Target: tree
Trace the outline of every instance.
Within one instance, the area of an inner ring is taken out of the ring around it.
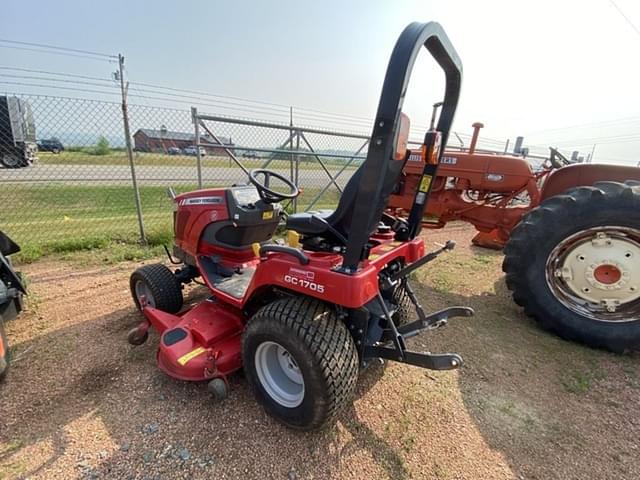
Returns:
[[[110,146],[108,141],[104,136],[100,136],[98,140],[94,149],[94,154],[97,155],[108,155],[110,152]]]

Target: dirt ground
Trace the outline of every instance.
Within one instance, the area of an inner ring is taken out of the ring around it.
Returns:
[[[109,266],[45,260],[25,267],[31,293],[27,312],[7,326],[15,362],[5,384],[0,387],[0,478],[64,479],[77,478],[167,479],[234,478],[317,479],[339,478],[362,479],[640,479],[640,357],[618,356],[568,343],[539,330],[510,299],[500,269],[502,254],[468,246],[473,232],[461,225],[426,236],[429,243],[454,237],[459,247],[425,267],[414,281],[421,300],[432,309],[463,303],[477,310],[473,319],[455,319],[445,328],[410,341],[413,349],[459,352],[466,362],[458,371],[434,372],[395,363],[364,371],[354,404],[333,426],[316,433],[301,433],[288,430],[269,418],[255,402],[241,373],[233,377],[230,397],[222,403],[213,403],[204,384],[176,382],[156,369],[154,356],[158,339],[154,334],[144,346],[130,347],[125,333],[140,320],[128,293],[128,276],[137,264],[127,262]],[[202,289],[191,291],[191,300],[203,297]]]

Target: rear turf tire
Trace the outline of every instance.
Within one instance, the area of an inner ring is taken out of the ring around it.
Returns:
[[[599,245],[587,235],[606,235],[602,238],[623,238],[620,242],[627,251],[618,263],[629,279],[623,287],[630,292],[640,287],[636,285],[640,255],[635,254],[640,247],[640,183],[597,182],[592,186],[575,187],[562,194],[547,199],[526,215],[512,233],[504,252],[503,270],[506,274],[506,284],[513,294],[514,301],[519,305],[544,328],[566,339],[617,352],[640,349],[640,299],[631,299],[610,313],[604,307],[582,297],[589,295],[610,296],[609,286],[594,282],[592,271],[599,263],[596,246],[592,248],[594,261],[589,274],[588,283],[583,283],[582,296],[579,289],[570,287],[587,276],[578,268],[570,268],[566,278],[561,266],[576,259],[590,264],[589,255],[581,256],[581,245]],[[581,243],[572,244],[572,239],[586,235]],[[617,257],[613,246],[612,253],[605,258]],[[557,257],[566,263],[553,262]],[[564,258],[559,252],[565,247]],[[623,258],[626,254],[631,258],[627,261]]]
[[[10,360],[9,348],[8,341],[2,317],[0,315],[0,381],[2,381],[6,376],[8,372]]]
[[[172,271],[162,264],[150,264],[139,268],[130,276],[130,289],[134,302],[139,309],[141,308],[141,295],[144,294],[149,305],[160,310],[170,313],[175,313],[179,312],[183,305],[183,299],[180,282],[176,278]]]
[[[317,429],[332,421],[341,410],[352,401],[358,377],[358,356],[354,342],[344,323],[338,319],[334,310],[324,303],[304,297],[292,297],[276,301],[262,308],[251,319],[243,335],[242,353],[245,375],[258,400],[269,414],[279,421],[290,427],[303,430]],[[286,406],[269,391],[271,387],[265,386],[264,369],[261,365],[261,354],[269,345],[291,358],[304,386],[297,400]]]

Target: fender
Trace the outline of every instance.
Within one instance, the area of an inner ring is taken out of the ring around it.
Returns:
[[[573,187],[582,186],[590,186],[599,181],[610,181],[623,182],[627,180],[633,180],[640,181],[640,168],[636,167],[619,165],[595,164],[577,164],[567,166],[556,170],[552,172],[543,184],[540,201],[562,193]]]

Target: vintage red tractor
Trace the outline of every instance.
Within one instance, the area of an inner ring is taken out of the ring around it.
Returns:
[[[513,293],[513,299],[543,326],[565,338],[614,351],[637,349],[640,345],[640,171],[637,167],[597,164],[572,164],[555,149],[539,170],[534,172],[529,162],[521,156],[480,152],[476,148],[481,124],[476,122],[469,150],[449,150],[444,152],[436,178],[431,182],[429,198],[423,217],[423,226],[442,229],[448,222],[459,220],[471,223],[478,231],[472,243],[484,247],[504,249],[505,255],[503,266],[508,287]],[[415,192],[423,178],[424,154],[415,149],[406,165],[398,188],[391,197],[389,207],[393,214],[409,214]]]

